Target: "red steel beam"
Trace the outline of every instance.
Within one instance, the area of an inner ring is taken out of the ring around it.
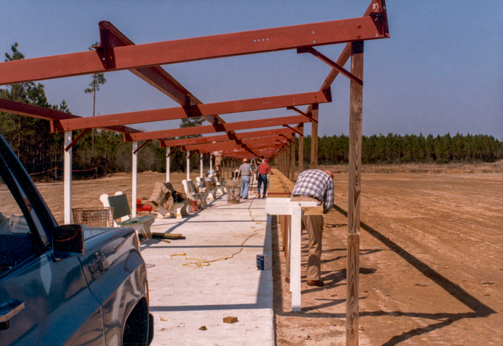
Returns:
[[[244,144],[249,148],[252,149],[255,144],[272,143],[276,141],[276,140],[280,138],[279,136],[272,136],[268,137],[258,138],[240,141],[237,143],[234,141],[230,141],[207,144],[197,145],[182,146],[182,151],[202,150],[207,151],[217,151],[222,150],[229,147],[239,147]]]
[[[382,33],[385,38],[389,38],[389,32],[388,28],[386,7],[385,0],[372,0],[364,14],[363,17],[367,17],[376,20],[377,26]],[[336,62],[337,66],[344,66],[351,56],[351,43],[347,43]],[[339,74],[339,70],[333,68],[321,86],[320,91],[328,90],[335,79]],[[306,111],[307,114],[311,114],[313,106],[309,105]],[[377,17],[381,17],[380,21]]]
[[[293,132],[297,133],[300,137],[304,137],[304,135],[301,131],[300,133],[299,127],[293,128],[291,126],[287,125],[283,125],[283,126],[292,130],[292,132]]]
[[[302,47],[297,49],[297,53],[310,53],[332,67],[334,69],[338,70],[339,72],[355,82],[360,85],[363,85],[363,81],[341,66],[340,66],[329,58],[312,47]]]
[[[165,70],[158,66],[152,66],[135,69],[130,69],[131,72],[171,98],[180,105],[185,106],[190,104],[190,96],[188,91]],[[123,46],[134,46],[135,44],[113,25],[107,21],[100,21],[99,25],[101,44],[96,50],[102,57],[104,66],[107,70],[115,68],[116,63],[114,49]]]
[[[142,68],[130,69],[131,72],[168,96],[182,106],[188,106],[203,103],[193,95],[185,88],[173,77],[160,66],[152,66]],[[104,59],[104,63],[107,69],[115,67],[115,59],[114,48],[122,46],[130,46],[135,44],[112,24],[106,21],[101,21],[99,25],[101,41],[101,45],[97,49],[98,53],[101,53]],[[217,115],[213,116],[204,116],[204,119],[212,123],[217,121],[222,122],[224,121]]]
[[[82,119],[81,117],[52,109],[17,102],[0,98],[0,111],[14,114],[36,118],[53,121],[72,119]],[[100,128],[104,130],[126,133],[139,133],[141,131],[125,126],[120,126],[112,125],[110,126],[105,126]]]
[[[294,106],[290,106],[286,109],[297,111],[296,112],[304,116],[310,120],[310,122],[313,122],[318,123],[318,120],[315,119],[310,115],[303,112]]]
[[[316,92],[276,96],[223,102],[194,105],[190,107],[191,113],[195,116],[201,116],[217,114],[227,114],[251,111],[288,107],[294,105],[304,105],[308,104],[328,102],[330,98],[326,93],[320,91]],[[64,119],[55,124],[55,129],[60,132],[101,127],[143,123],[159,121],[180,119],[189,117],[184,108],[180,107],[162,109],[132,112],[71,119]]]
[[[379,39],[389,37],[388,29],[383,27],[382,14],[379,21],[367,15],[363,17],[267,29],[153,43],[117,47],[113,48],[114,60],[114,67],[107,68],[103,63],[102,57],[96,52],[91,51],[38,58],[4,62],[0,64],[0,85],[10,84],[119,70],[139,68],[167,64],[268,52],[278,51],[308,46],[317,46],[365,40]],[[380,2],[380,0],[374,0],[371,5]],[[382,13],[383,9],[373,10]]]
[[[166,141],[161,141],[161,147],[169,147],[177,145],[191,145],[207,143],[227,141],[229,139],[228,135],[219,135],[215,136],[212,136],[183,139]],[[297,131],[293,128],[288,125],[283,125],[288,127],[290,129],[284,129],[266,130],[237,133],[233,134],[235,135],[233,139],[238,139],[238,140],[250,138],[267,136],[284,134],[287,135]]]
[[[125,134],[125,141],[135,141],[151,139],[170,138],[210,133],[243,130],[279,126],[287,124],[296,124],[309,122],[306,117],[298,115],[300,116],[295,116],[272,118],[221,124],[219,124],[217,129],[210,125],[183,128],[148,132],[144,132],[136,134]]]

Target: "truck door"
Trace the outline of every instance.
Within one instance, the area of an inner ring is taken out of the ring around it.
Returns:
[[[82,268],[77,257],[57,261],[53,258],[50,243],[51,230],[45,229],[52,218],[47,216],[48,211],[38,192],[34,193],[34,185],[7,145],[0,135],[0,204],[0,345],[104,345],[103,328],[100,305],[88,289]]]

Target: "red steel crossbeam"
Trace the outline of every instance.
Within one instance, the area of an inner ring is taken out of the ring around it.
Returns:
[[[304,137],[304,134],[303,133],[299,131],[299,127],[292,128],[290,125],[283,125],[283,126],[292,130],[292,132],[293,132],[297,133],[300,137]]]
[[[372,18],[375,22],[379,30],[382,34],[385,39],[390,37],[389,33],[385,0],[372,0],[368,7],[363,16],[364,17]],[[351,56],[351,49],[352,45],[350,41],[345,46],[338,59],[335,63],[339,66],[344,66]],[[333,68],[321,86],[320,91],[328,90],[335,79],[340,73],[338,69]],[[311,114],[313,106],[309,105],[306,111],[307,114]]]
[[[251,111],[288,107],[292,105],[302,105],[328,102],[330,98],[326,93],[319,91],[317,92],[275,96],[215,103],[194,105],[190,107],[192,111],[193,116],[200,116],[216,114],[227,114]],[[55,124],[55,130],[61,132],[89,128],[96,128],[101,127],[143,123],[167,120],[172,120],[186,118],[189,116],[183,107],[170,108],[105,115],[91,117],[71,119],[64,119]]]
[[[177,145],[191,145],[207,143],[227,141],[229,139],[227,135],[218,135],[214,136],[200,137],[194,138],[182,139],[166,141],[161,141],[161,147],[169,147]],[[238,139],[239,140],[243,139],[259,137],[284,134],[287,135],[292,133],[296,131],[296,128],[293,128],[288,125],[284,125],[290,129],[280,129],[270,130],[252,131],[239,133],[235,133],[234,139]]]
[[[379,39],[388,37],[386,11],[382,8],[373,9],[374,16],[367,15],[363,17],[266,29],[153,43],[146,44],[122,46],[113,48],[113,66],[105,66],[99,53],[91,51],[38,58],[4,62],[0,64],[0,85],[10,84],[119,70],[130,69],[208,59],[285,50],[308,46],[317,46],[365,40]],[[375,0],[370,4],[381,4],[381,0]]]
[[[280,126],[287,124],[296,124],[309,122],[305,117],[300,115],[298,116],[293,116],[254,120],[230,123],[219,124],[217,130],[211,125],[164,130],[148,132],[144,132],[136,134],[125,134],[126,141],[137,141],[149,139],[170,138],[218,132],[222,132],[242,130]]]
[[[51,120],[51,127],[53,127],[52,122],[55,121],[70,119],[79,119],[82,117],[52,109],[42,107],[13,101],[0,98],[0,111],[14,114],[47,120]],[[111,131],[126,133],[139,133],[140,131],[129,127],[110,125],[112,126],[101,127],[101,129]]]
[[[131,72],[174,100],[174,101],[183,106],[190,104],[190,96],[188,91],[165,70],[158,66],[149,66],[151,67],[135,68],[130,69]],[[102,62],[106,70],[112,70],[116,68],[115,48],[125,46],[132,46],[135,44],[108,21],[100,21],[99,25],[101,45],[95,48],[97,52],[102,58]]]
[[[312,116],[308,114],[303,112],[294,106],[288,106],[287,109],[292,110],[293,110],[309,119],[310,122],[318,123],[318,120],[313,118]]]
[[[302,47],[297,49],[297,53],[310,53],[321,60],[329,65],[334,69],[338,70],[339,72],[355,82],[360,85],[363,85],[363,81],[359,78],[354,75],[343,67],[339,65],[312,47]]]
[[[290,142],[294,144],[295,144],[295,141],[290,138],[286,137],[288,136],[282,135],[280,135],[289,141]]]
[[[250,149],[254,147],[254,144],[273,143],[276,139],[281,138],[278,136],[272,136],[266,137],[249,139],[240,141],[237,143],[233,141],[220,142],[216,143],[196,145],[182,146],[182,151],[190,151],[194,150],[209,151],[217,151],[222,150],[229,147],[239,147],[243,144],[250,148]]]
[[[201,104],[201,102],[160,66],[151,66],[142,68],[130,69],[131,72],[174,100],[176,102],[182,106],[187,107],[194,104]],[[103,21],[99,23],[101,42],[100,47],[97,47],[97,51],[104,58],[103,62],[107,70],[115,68],[115,55],[114,48],[122,46],[130,46],[135,44],[108,21]],[[220,122],[225,122],[217,115],[211,115],[202,117],[211,123]]]

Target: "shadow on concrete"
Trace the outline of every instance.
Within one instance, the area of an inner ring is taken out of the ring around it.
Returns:
[[[236,304],[202,305],[165,306],[150,306],[150,312],[157,312],[182,311],[200,311],[223,310],[254,309],[270,309],[273,313],[273,302],[272,263],[271,269],[262,271],[259,280],[257,296],[256,302],[252,304]],[[175,246],[155,247],[158,248],[209,248],[255,248],[260,249],[256,254],[268,254],[271,263],[272,255],[272,250],[271,241],[272,237],[271,232],[270,222],[261,221],[265,226],[264,245],[237,245],[183,246]],[[189,221],[194,222],[209,222],[207,221],[194,221],[189,219],[184,220],[169,229],[165,233],[170,233],[182,224]],[[241,223],[246,222],[258,222],[253,220],[245,221],[233,221],[223,220],[214,222],[237,222]],[[158,240],[148,240],[146,245],[152,244]],[[264,210],[264,208],[245,208],[248,209],[259,209]],[[250,207],[253,202],[250,198]]]

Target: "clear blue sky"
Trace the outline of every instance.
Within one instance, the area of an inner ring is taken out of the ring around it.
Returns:
[[[404,134],[435,134],[455,133],[488,134],[503,140],[503,2],[494,0],[476,1],[427,0],[423,1],[387,0],[391,39],[365,42],[363,135],[395,133]],[[290,0],[246,1],[218,0],[206,1],[116,0],[56,1],[0,0],[0,53],[9,52],[11,44],[18,42],[20,51],[28,58],[84,51],[99,38],[98,21],[108,20],[137,44],[356,17],[361,16],[371,0]],[[204,103],[314,91],[318,90],[331,69],[313,56],[289,51],[278,52],[163,66],[164,68]],[[127,71],[106,73],[107,82],[97,95],[97,114],[106,114],[177,106],[170,99]],[[83,94],[91,79],[90,75],[43,82],[50,103],[59,104],[64,98],[73,113],[82,116],[92,116],[92,94]],[[339,76],[333,85],[333,103],[320,105],[320,135],[348,134],[349,82],[344,76]],[[290,110],[274,110],[221,116],[228,122],[292,115]],[[318,47],[322,53],[336,60],[344,45]],[[179,127],[178,121],[135,126],[147,130]]]

